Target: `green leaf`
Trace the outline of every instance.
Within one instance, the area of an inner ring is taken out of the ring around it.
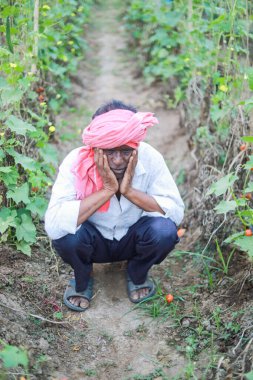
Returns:
[[[21,213],[21,218],[16,218],[17,223],[16,232],[16,236],[19,242],[23,240],[27,243],[34,243],[36,240],[36,229],[31,217],[25,213],[23,213],[22,215]]]
[[[14,157],[15,163],[18,164],[22,165],[23,168],[27,170],[33,171],[37,169],[39,166],[39,165],[35,160],[30,157],[23,155],[17,152],[12,148],[6,150],[8,154]]]
[[[22,135],[26,135],[26,132],[29,131],[35,131],[36,129],[34,126],[20,119],[13,115],[12,115],[8,117],[5,123],[11,130],[12,131],[17,133],[18,134]]]
[[[215,183],[211,185],[210,189],[208,190],[207,195],[210,195],[214,193],[217,196],[224,194],[233,184],[238,178],[236,175],[232,174],[228,174],[219,180]]]
[[[6,344],[2,350],[0,352],[0,358],[2,359],[4,367],[7,368],[12,368],[17,367],[20,365],[27,369],[29,360],[28,359],[28,355],[26,351],[26,350],[19,348],[18,347]]]
[[[51,163],[56,164],[58,160],[58,155],[57,151],[53,145],[51,144],[47,144],[39,150],[39,152],[41,156],[46,163]]]
[[[30,204],[27,205],[26,209],[30,210],[33,214],[38,214],[41,219],[44,215],[48,204],[48,201],[44,198],[40,197],[36,197],[32,199],[31,200]]]
[[[245,199],[237,199],[236,203],[237,201],[237,206],[245,206],[247,204],[247,200]]]
[[[253,259],[253,236],[242,236],[235,240],[234,243],[235,244],[243,251],[247,253],[248,253],[249,257]]]
[[[6,87],[8,88],[3,88],[1,92],[1,96],[2,104],[3,106],[7,106],[7,105],[19,102],[22,98],[24,94],[24,91],[20,90],[22,89],[11,87]]]
[[[253,90],[253,68],[251,67],[250,66],[247,70],[248,80],[248,82],[250,90]]]
[[[16,167],[12,166],[8,166],[6,167],[0,167],[0,178],[4,183],[7,186],[11,185],[15,185],[19,176],[18,172]]]
[[[243,141],[248,142],[252,142],[253,144],[253,136],[245,136],[241,138]]]
[[[244,166],[245,169],[252,169],[253,167],[253,155],[249,155],[248,158],[249,158],[245,165]]]
[[[230,211],[234,211],[236,209],[237,205],[238,204],[234,201],[226,201],[222,200],[214,209],[215,210],[217,214],[221,214],[224,213],[224,214]]]
[[[9,56],[10,55],[10,51],[8,51],[8,50],[1,47],[0,48],[0,58]]]
[[[31,255],[31,248],[30,244],[26,242],[23,240],[16,242],[16,246],[17,250],[21,251],[21,252],[30,257]]]
[[[0,150],[0,160],[3,160],[5,157],[5,152],[4,154],[3,150]]]
[[[253,380],[253,371],[249,372],[245,374],[247,380]]]
[[[237,232],[239,233],[235,233],[231,235],[227,238],[224,240],[224,243],[230,244],[231,243],[239,237],[242,236],[244,236],[244,232]]]
[[[10,226],[15,227],[16,227],[16,223],[15,219],[17,215],[17,212],[8,208],[5,207],[0,210],[0,233],[3,234]]]
[[[247,186],[244,190],[244,194],[249,192],[253,192],[253,181],[250,181],[247,185]]]
[[[23,202],[25,204],[29,204],[30,202],[28,195],[29,195],[29,188],[28,183],[24,183],[24,184],[18,187],[19,186],[11,187],[10,189],[7,193],[7,198],[10,199],[10,198],[14,200],[17,205],[19,202]]]

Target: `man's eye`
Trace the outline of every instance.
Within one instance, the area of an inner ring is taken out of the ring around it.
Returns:
[[[123,150],[122,152],[125,154],[131,154],[132,152],[132,150]]]
[[[108,150],[105,152],[109,155],[113,155],[114,153],[114,151],[112,150]]]

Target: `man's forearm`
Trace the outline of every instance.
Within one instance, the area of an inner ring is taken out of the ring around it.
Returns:
[[[79,213],[77,221],[77,226],[78,226],[84,222],[92,215],[105,203],[115,194],[111,191],[106,189],[102,189],[92,194],[81,201],[80,206]]]
[[[132,188],[131,188],[124,194],[123,194],[128,200],[137,206],[145,211],[150,212],[159,212],[164,215],[165,213],[153,197],[139,190]]]

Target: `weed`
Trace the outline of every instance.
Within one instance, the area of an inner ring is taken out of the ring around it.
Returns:
[[[84,372],[86,376],[90,377],[95,376],[97,375],[97,371],[93,369],[86,369]]]

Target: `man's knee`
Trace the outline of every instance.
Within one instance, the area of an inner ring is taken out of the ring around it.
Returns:
[[[149,226],[147,230],[147,235],[145,235],[145,237],[152,240],[157,242],[158,243],[162,246],[166,245],[164,246],[172,247],[178,242],[177,229],[175,224],[172,220],[168,218],[158,217],[150,217]]]
[[[88,228],[87,229],[85,225],[82,225],[78,231],[74,234],[68,234],[61,238],[53,241],[52,243],[56,250],[60,255],[64,254],[65,255],[72,255],[77,252],[81,251],[88,246],[92,245],[91,244],[92,239]]]

